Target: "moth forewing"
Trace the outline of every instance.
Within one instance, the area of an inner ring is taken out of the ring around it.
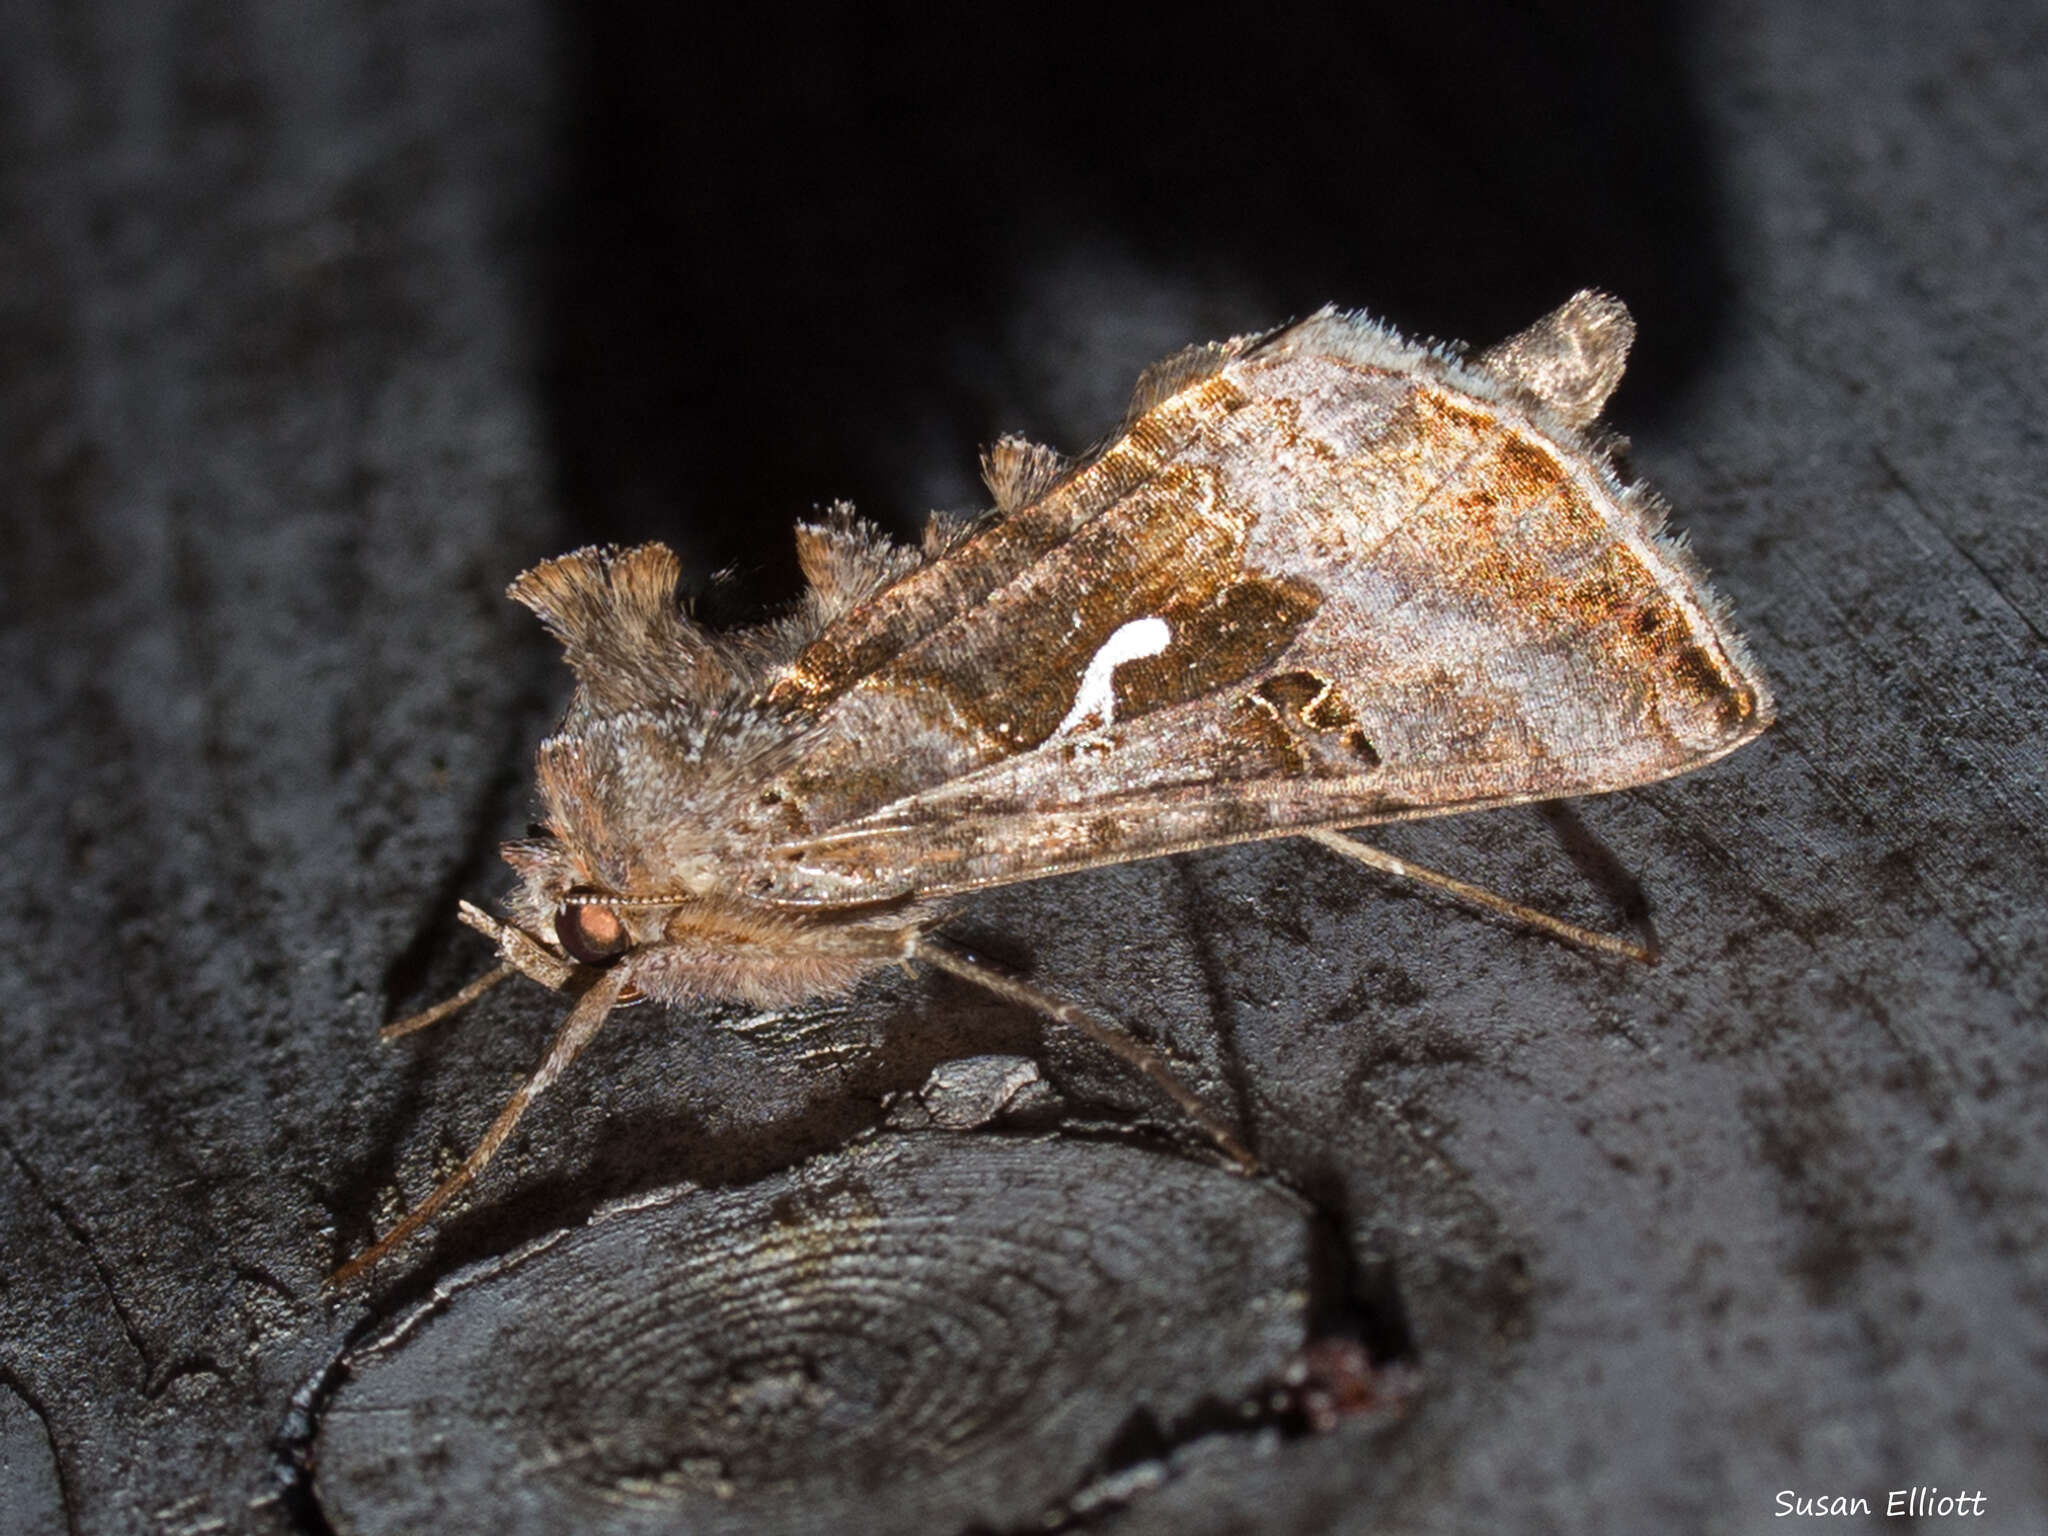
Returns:
[[[841,508],[798,532],[807,598],[783,621],[728,635],[705,633],[677,605],[678,562],[664,546],[582,550],[530,570],[510,588],[561,641],[578,682],[563,724],[537,757],[546,830],[504,849],[521,882],[502,925],[476,914],[511,968],[580,996],[552,1051],[457,1173],[336,1279],[353,1278],[419,1228],[482,1169],[532,1099],[558,1076],[621,1000],[775,1002],[843,988],[877,967],[917,958],[1113,1042],[1094,1015],[996,971],[931,933],[949,895],[1184,849],[1639,785],[1709,762],[1756,736],[1772,717],[1768,687],[1646,491],[1620,477],[1592,423],[1620,377],[1634,327],[1618,300],[1586,292],[1473,362],[1332,310],[1279,332],[1194,349],[1147,372],[1122,430],[1080,463],[1007,439],[984,462],[997,510],[969,523],[936,518],[920,549],[899,548]],[[1144,1045],[1115,1046],[1247,1168],[1255,1158]]]
[[[1020,571],[999,525],[950,557],[955,569],[998,560],[1000,581],[914,573],[903,587],[947,579],[985,595],[939,619],[927,610],[878,637],[872,608],[849,615],[859,648],[830,629],[798,657],[787,677],[831,680],[835,661],[858,648],[872,670],[816,687],[810,747],[773,786],[794,811],[758,892],[799,907],[887,889],[942,894],[1200,846],[1629,787],[1699,766],[1751,739],[1771,718],[1768,690],[1689,560],[1658,531],[1662,511],[1579,428],[1618,378],[1631,327],[1616,300],[1585,294],[1487,356],[1500,373],[1465,366],[1356,318],[1327,312],[1262,342],[1208,353],[1101,454],[1054,485],[1025,515],[1072,531]]]

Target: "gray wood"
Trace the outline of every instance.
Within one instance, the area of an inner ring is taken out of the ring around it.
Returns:
[[[64,1518],[64,1493],[54,1448],[41,1415],[17,1391],[0,1387],[0,1519],[4,1519],[7,1529],[25,1531],[57,1528]]]
[[[1231,1400],[1247,1398],[1302,1339],[1307,1213],[1275,1190],[1185,1161],[1099,1144],[1034,1138],[1001,1142],[928,1135],[869,1143],[736,1190],[688,1193],[604,1216],[565,1238],[459,1279],[351,1353],[316,1442],[325,1510],[339,1531],[446,1529],[476,1507],[493,1507],[498,1530],[842,1530],[855,1500],[864,1531],[910,1531],[1026,1525],[1076,1487],[1137,1412],[1170,1426],[1195,1413],[1194,1382]]]
[[[1086,1381],[1085,1406],[1012,1418],[962,1496],[937,1473],[871,1484],[823,1454],[801,1519],[1091,1520],[1113,1530],[1774,1530],[1775,1496],[1983,1489],[1986,1532],[2048,1525],[2048,849],[2043,827],[2048,16],[2038,4],[1744,3],[1583,23],[1558,8],[1275,15],[1267,30],[879,31],[841,19],[761,37],[647,10],[459,0],[154,7],[12,0],[0,52],[0,731],[0,1041],[0,1529],[178,1533],[546,1527],[547,1470],[505,1426],[553,1410],[591,1446],[628,1434],[589,1346],[606,1307],[642,1304],[687,1330],[680,1267],[626,1253],[653,1229],[716,1272],[773,1194],[857,1171],[830,1201],[1001,1213],[1006,1169],[1034,1228],[1135,1256],[1131,1280],[1046,1344],[1033,1390]],[[526,758],[564,692],[547,645],[498,592],[524,564],[591,538],[670,537],[749,600],[788,590],[787,523],[840,493],[907,530],[930,504],[972,501],[973,444],[1011,427],[1080,447],[1154,356],[1338,298],[1415,328],[1497,340],[1587,282],[1631,301],[1643,339],[1612,414],[1741,617],[1783,707],[1767,739],[1709,772],[1623,797],[1399,829],[1389,847],[1580,921],[1612,926],[1639,887],[1668,954],[1651,973],[1586,958],[1288,843],[1207,853],[996,893],[965,906],[952,931],[1165,1044],[1315,1214],[1220,1171],[1143,1089],[1085,1045],[941,979],[900,975],[785,1016],[624,1014],[528,1122],[470,1201],[361,1296],[323,1298],[318,1281],[473,1141],[559,1018],[559,1001],[512,988],[419,1039],[379,1048],[373,1031],[486,963],[451,908],[501,888],[492,846],[526,821]],[[1309,1435],[1246,1397],[1306,1335],[1350,1331],[1405,1361],[1404,1406]],[[933,1069],[991,1053],[1031,1058],[1054,1090],[971,1108],[977,1071]],[[751,1453],[714,1525],[788,1529],[787,1512]],[[988,1402],[969,1374],[917,1380],[942,1405]],[[604,1503],[576,1528],[646,1528],[647,1507]],[[518,1324],[522,1350],[464,1355],[452,1341]],[[539,1307],[591,1321],[550,1337]],[[1139,1296],[1156,1336],[1117,1322]]]

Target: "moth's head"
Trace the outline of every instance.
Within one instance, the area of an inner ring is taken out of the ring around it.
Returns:
[[[608,970],[633,955],[664,942],[670,913],[687,897],[687,893],[625,893],[597,881],[572,841],[550,825],[531,828],[529,837],[502,845],[504,859],[520,877],[521,885],[507,903],[516,928],[565,962],[592,970]]]
[[[728,896],[674,892],[636,894],[561,883],[560,844],[549,838],[506,845],[507,856],[526,878],[511,904],[515,939],[499,933],[501,952],[543,983],[559,987],[619,971],[619,1002],[647,996],[660,1001],[731,1000],[766,1007],[786,1006],[818,993],[844,989],[866,972],[903,959],[918,925],[917,913],[878,911],[862,921],[819,922]],[[523,964],[519,952],[529,943],[546,954]]]
[[[799,631],[778,625],[715,641],[684,616],[676,597],[680,564],[666,547],[652,544],[625,550],[592,547],[542,564],[520,576],[509,589],[562,643],[578,685],[561,726],[539,749],[536,770],[547,823],[503,850],[523,885],[510,904],[515,929],[547,952],[530,975],[568,965],[608,973],[623,969],[629,989],[663,999],[730,998],[771,1007],[848,983],[862,971],[901,958],[902,941],[887,923],[816,923],[739,897],[731,887],[732,849],[762,835],[760,780],[792,740],[786,725],[757,699],[771,658],[786,653]]]

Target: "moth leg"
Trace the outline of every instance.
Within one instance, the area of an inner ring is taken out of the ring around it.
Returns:
[[[1307,829],[1299,835],[1380,872],[1437,888],[1460,900],[1586,949],[1654,966],[1659,960],[1657,949],[1572,924],[1540,910],[1507,899],[1479,886],[1407,861],[1334,829]]]
[[[504,962],[439,1003],[380,1028],[380,1040],[388,1042],[422,1030],[463,1009],[513,974],[523,974],[555,990],[562,990],[574,974],[572,968],[524,932],[494,918],[465,900],[458,906],[459,919],[494,941]]]
[[[1197,1127],[1248,1175],[1261,1170],[1259,1159],[1240,1141],[1234,1130],[1175,1075],[1162,1055],[1123,1028],[1017,978],[941,938],[927,933],[914,936],[909,955],[1019,1005],[1078,1029],[1158,1086]]]
[[[512,1096],[461,1166],[404,1216],[386,1235],[327,1277],[327,1287],[338,1290],[352,1283],[429,1223],[487,1166],[533,1101],[560,1076],[596,1034],[627,986],[627,966],[608,971],[579,999],[553,1041],[541,1065]]]
[[[430,1007],[385,1025],[379,1031],[380,1041],[392,1041],[426,1028],[466,1007],[500,983],[518,972],[518,968],[509,962],[504,962],[467,984],[453,995]]]
[[[522,930],[500,921],[468,901],[458,903],[458,917],[462,922],[489,938],[496,944],[503,959],[524,975],[556,991],[564,990],[576,973],[575,967]]]

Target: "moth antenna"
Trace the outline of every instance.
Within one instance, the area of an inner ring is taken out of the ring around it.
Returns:
[[[1654,967],[1661,957],[1655,943],[1642,945],[1573,924],[1542,911],[1504,898],[1485,888],[1412,863],[1332,829],[1311,828],[1298,834],[1379,872],[1439,889],[1462,901],[1577,946]]]
[[[1195,1125],[1248,1176],[1262,1171],[1260,1161],[1240,1140],[1234,1130],[1175,1075],[1162,1055],[1125,1029],[1038,988],[936,935],[921,933],[912,938],[909,955],[1007,1000],[1078,1029],[1158,1086]]]
[[[400,1220],[387,1234],[329,1276],[325,1285],[335,1291],[350,1285],[433,1220],[488,1165],[533,1101],[562,1074],[594,1037],[628,985],[629,966],[618,966],[608,971],[577,1001],[536,1071],[517,1089],[461,1166]]]
[[[518,971],[510,962],[504,962],[439,1003],[382,1027],[379,1032],[380,1040],[392,1041],[422,1030],[463,1009]]]

